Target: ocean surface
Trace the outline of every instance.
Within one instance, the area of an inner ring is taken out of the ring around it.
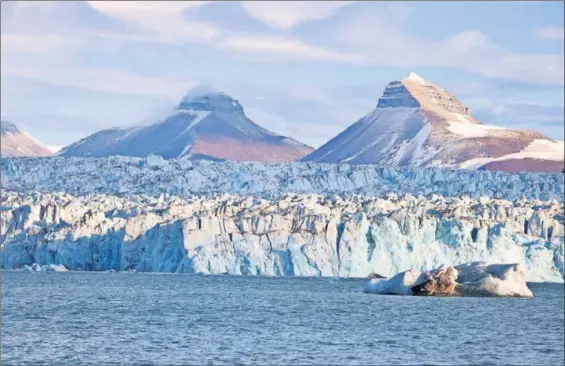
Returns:
[[[363,281],[342,279],[205,276],[162,274],[73,272],[67,273],[32,273],[3,271],[2,276],[2,343],[1,356],[3,365],[159,364],[163,365],[190,364],[275,364],[279,365],[330,364],[388,365],[393,364],[483,364],[564,365],[564,286],[560,284],[530,284],[535,299],[473,298],[437,298],[382,296],[362,293]]]

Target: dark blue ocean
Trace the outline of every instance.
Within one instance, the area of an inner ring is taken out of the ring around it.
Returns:
[[[2,343],[1,356],[3,365],[106,365],[117,364],[140,365],[271,364],[282,365],[331,364],[346,365],[437,364],[564,365],[564,286],[560,284],[530,284],[535,299],[473,298],[437,298],[382,296],[362,293],[362,280],[175,275],[163,274],[75,272],[66,273],[2,272]]]

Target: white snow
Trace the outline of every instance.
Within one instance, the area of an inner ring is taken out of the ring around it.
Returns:
[[[545,140],[541,139],[536,139],[529,144],[522,152],[517,154],[522,154],[526,157],[561,161],[565,159],[565,142],[556,140],[556,141]]]
[[[430,123],[426,123],[412,140],[404,141],[400,144],[396,153],[393,158],[394,164],[399,164],[404,159],[409,159],[414,166],[418,166],[423,163],[432,159],[435,154],[439,151],[423,147],[430,134],[432,129]]]
[[[409,76],[407,78],[408,80],[425,85],[429,83],[423,78],[419,75],[413,72],[410,72]]]
[[[538,159],[558,161],[563,161],[565,158],[565,145],[564,141],[554,141],[539,139],[537,139],[528,144],[521,152],[504,155],[497,158],[479,158],[471,159],[460,164],[460,167],[464,169],[475,169],[488,163],[516,159],[524,159],[528,158],[533,159]]]
[[[487,125],[471,124],[467,122],[464,123],[460,121],[458,122],[449,122],[448,128],[450,132],[468,138],[486,137],[486,136],[497,132],[503,130],[508,130],[507,128],[495,126]]]
[[[494,160],[493,158],[475,158],[463,162],[459,164],[459,167],[463,169],[477,169],[486,164]]]
[[[210,113],[209,111],[208,111],[187,110],[189,111],[181,111],[195,116],[193,120],[192,119],[188,125],[187,125],[185,129],[181,134],[183,134],[189,131],[202,121],[211,114]],[[181,156],[183,155],[182,153]]]
[[[473,124],[473,123],[467,116],[457,113],[452,113],[457,119],[460,122],[466,124]]]
[[[192,144],[188,144],[184,147],[183,151],[177,156],[180,158],[184,156],[189,152],[193,145]]]

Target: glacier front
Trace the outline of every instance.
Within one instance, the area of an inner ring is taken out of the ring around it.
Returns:
[[[287,193],[276,198],[247,195],[174,196],[169,194],[120,196],[94,193],[75,195],[67,193],[33,193],[2,191],[0,235],[3,269],[22,269],[34,265],[59,265],[71,270],[125,270],[219,274],[365,277],[374,272],[387,276],[408,270],[422,272],[446,263],[453,265],[477,261],[493,263],[518,263],[524,267],[527,280],[562,282],[564,273],[564,203],[553,200],[509,200],[486,198],[405,195],[400,198],[392,194],[384,196]],[[76,166],[72,169],[127,176],[122,166],[105,170],[96,167],[97,160],[90,160],[93,168]],[[48,181],[66,174],[46,166],[42,188],[48,187]],[[37,177],[18,175],[12,169],[9,183],[39,181]],[[61,187],[73,187],[79,183],[70,175],[70,180],[57,182]],[[146,175],[139,177],[141,184],[149,185]],[[92,176],[89,182],[95,186],[99,178]],[[67,169],[69,163],[53,160]],[[104,189],[113,190],[109,183]]]

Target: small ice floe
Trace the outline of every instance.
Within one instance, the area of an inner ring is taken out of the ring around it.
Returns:
[[[24,265],[23,269],[24,271],[33,272],[68,272],[69,270],[63,265],[52,264],[46,265],[40,265],[36,263],[34,263],[30,266],[26,265]]]

